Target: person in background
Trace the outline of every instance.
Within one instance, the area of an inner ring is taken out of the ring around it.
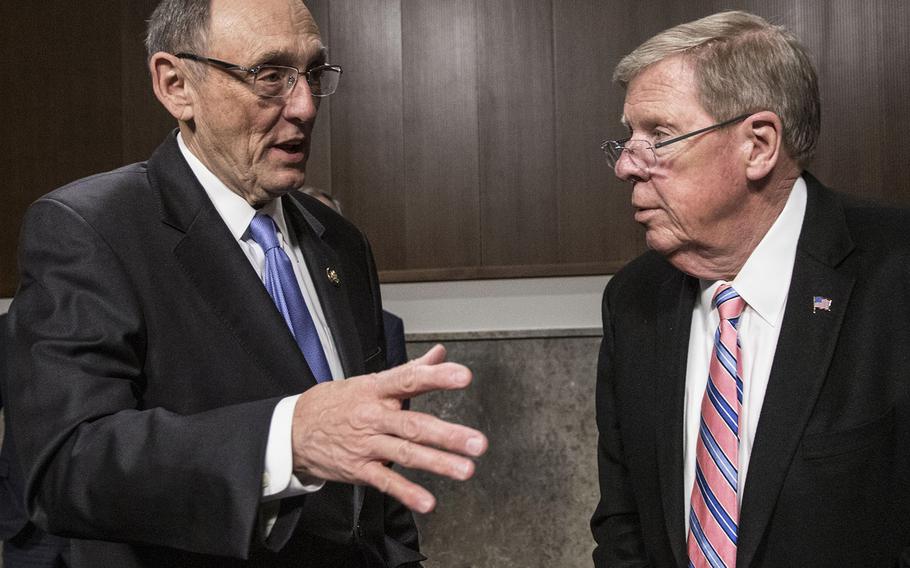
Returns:
[[[25,215],[19,248],[20,286],[11,305],[12,373],[4,399],[26,479],[25,499],[31,519],[43,530],[71,538],[71,560],[74,567],[259,567],[358,568],[416,566],[422,560],[411,510],[426,513],[435,507],[434,495],[389,467],[390,462],[459,480],[469,479],[488,441],[480,431],[402,408],[402,400],[430,391],[466,388],[473,378],[468,368],[447,361],[440,345],[406,365],[387,370],[378,282],[368,241],[354,226],[297,190],[304,185],[311,133],[321,99],[334,93],[343,70],[329,61],[316,23],[301,0],[163,0],[150,17],[147,40],[153,92],[179,124],[147,161],[77,181],[36,201]]]
[[[0,541],[3,541],[3,560],[0,565],[6,568],[65,568],[68,564],[69,548],[67,539],[48,534],[29,522],[24,503],[24,483],[13,440],[8,427],[0,428],[2,447],[0,454]],[[7,379],[6,352],[9,336],[7,329],[7,314],[0,314],[0,411],[3,411],[3,393]],[[8,415],[4,413],[4,426],[8,421]]]
[[[806,170],[815,150],[820,128],[820,105],[816,74],[807,51],[789,31],[746,12],[723,12],[654,35],[619,62],[613,76],[626,90],[622,121],[628,134],[603,144],[610,165],[630,189],[635,220],[643,226],[649,251],[629,264],[609,281],[603,297],[604,336],[599,357],[596,393],[600,501],[590,522],[597,545],[592,558],[597,567],[782,567],[910,567],[910,375],[907,371],[910,327],[910,245],[908,212],[864,203],[829,190]]]
[[[387,362],[390,367],[401,365],[408,361],[404,328],[402,319],[396,315],[383,309],[382,315],[386,347],[386,356]],[[315,198],[339,214],[343,215],[340,201],[330,194],[311,185],[302,187],[302,192]]]

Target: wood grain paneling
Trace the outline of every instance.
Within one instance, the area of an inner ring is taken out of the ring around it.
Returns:
[[[823,106],[822,133],[812,171],[837,189],[897,204],[910,205],[910,140],[905,133],[910,125],[910,4],[901,0],[852,1],[780,0],[646,0],[622,3],[587,0],[313,0],[309,3],[334,61],[346,68],[339,93],[322,102],[312,145],[308,182],[332,192],[344,202],[346,214],[370,235],[384,280],[394,281],[611,273],[643,249],[642,232],[631,220],[628,189],[606,170],[597,147],[601,140],[623,134],[618,122],[624,93],[609,80],[616,62],[638,44],[667,27],[724,9],[747,9],[789,28],[809,47],[818,65]],[[0,296],[11,296],[17,283],[14,253],[23,210],[38,196],[69,181],[146,157],[175,123],[151,95],[142,43],[145,21],[157,0],[122,1],[105,6],[81,3],[0,3],[0,69],[8,79],[0,93],[6,121],[0,140],[0,163],[5,175],[5,199],[0,218]],[[27,79],[41,76],[38,87]]]
[[[632,43],[624,20],[618,19],[613,6],[598,0],[571,0],[554,2],[554,17],[556,133],[555,146],[556,150],[560,263],[566,265],[581,263],[612,262],[620,265],[643,248],[643,233],[633,221],[628,184],[619,181],[607,165],[599,146],[604,139],[622,136],[619,122],[625,93],[612,82],[612,71],[626,47]]]
[[[122,139],[123,143],[121,160],[123,164],[146,160],[154,150],[177,125],[176,119],[171,116],[154,95],[147,63],[147,57],[144,42],[146,31],[146,22],[157,4],[157,0],[130,0],[121,2],[120,8],[122,89],[121,104],[119,108],[122,118]]]
[[[69,181],[120,165],[122,152],[121,123],[120,12],[98,4],[62,2],[46,3],[22,3],[2,2],[0,7],[0,51],[3,55],[0,72],[4,78],[2,92],[4,122],[0,148],[0,169],[3,173],[4,206],[0,223],[0,296],[11,297],[17,284],[15,253],[22,216],[28,204],[41,195]]]
[[[877,44],[873,59],[876,72],[872,80],[879,84],[878,95],[881,99],[878,105],[882,113],[869,119],[875,121],[874,128],[863,127],[861,131],[867,134],[862,143],[877,147],[879,151],[878,169],[883,173],[879,193],[883,200],[910,207],[910,137],[907,132],[910,127],[910,56],[910,2],[872,3],[875,11],[874,20],[881,22],[880,32],[876,38]],[[848,156],[843,163],[848,167],[852,162]],[[829,128],[836,129],[836,123],[832,121]],[[857,185],[863,185],[863,180],[855,180]]]
[[[527,2],[523,0],[478,0],[478,67],[482,260],[483,265],[520,265],[555,264],[559,256],[555,165],[552,26],[552,9],[549,1]]]
[[[463,267],[479,266],[481,260],[480,204],[477,103],[477,66],[475,0],[452,0],[448,2],[427,2],[423,0],[403,0],[402,6],[403,111],[404,131],[405,226],[406,266],[426,268]]]
[[[330,3],[330,21],[333,58],[345,67],[344,88],[333,96],[331,120],[333,194],[342,201],[347,215],[370,236],[378,262],[386,269],[403,268],[405,264],[404,226],[405,194],[403,175],[401,17],[399,0],[335,0]]]
[[[863,4],[838,1],[819,5],[817,21],[823,21],[827,29],[815,51],[819,69],[823,103],[822,135],[814,168],[822,179],[842,190],[876,199],[910,205],[910,188],[907,181],[906,165],[898,170],[893,167],[906,163],[908,152],[906,136],[896,130],[910,124],[910,108],[907,104],[910,67],[910,51],[906,37],[907,9],[906,4],[896,5],[883,12],[877,3]],[[898,31],[893,22],[901,14],[904,18],[903,31]]]
[[[334,95],[327,98],[318,99],[319,109],[317,119],[312,134],[309,157],[307,162],[306,183],[330,193],[332,192],[331,157],[331,107]],[[329,62],[335,62],[335,55],[331,42],[331,30],[328,0],[309,0],[306,4],[320,28],[323,44],[329,48]],[[339,86],[340,90],[346,88],[347,78],[343,73]]]

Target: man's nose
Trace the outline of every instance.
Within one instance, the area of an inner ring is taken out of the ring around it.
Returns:
[[[287,96],[286,103],[284,109],[284,115],[288,120],[298,122],[311,122],[315,119],[318,109],[316,98],[312,96],[312,93],[308,84],[301,75],[300,80],[295,84],[292,90]]]
[[[632,182],[645,181],[649,176],[649,172],[639,161],[634,159],[629,151],[623,151],[620,155],[616,163],[614,170],[615,175],[623,181]]]

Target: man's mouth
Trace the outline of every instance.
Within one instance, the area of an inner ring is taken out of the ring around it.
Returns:
[[[645,223],[659,211],[654,208],[640,207],[636,207],[634,215],[634,220],[639,223]]]
[[[307,157],[306,145],[304,140],[295,140],[272,145],[273,156],[279,160],[286,163],[299,165],[305,161]]]
[[[290,142],[278,144],[277,143],[274,147],[287,153],[295,154],[296,153],[301,153],[304,149],[304,145],[302,141],[298,142]]]

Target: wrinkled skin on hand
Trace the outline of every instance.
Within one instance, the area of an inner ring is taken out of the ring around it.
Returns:
[[[465,366],[445,361],[446,351],[438,344],[421,357],[406,364],[378,373],[322,383],[308,390],[300,396],[295,407],[292,436],[295,474],[354,484],[370,485],[392,496],[409,508],[420,513],[431,512],[435,506],[435,498],[429,491],[386,466],[390,462],[459,480],[468,480],[474,473],[474,458],[484,454],[488,445],[487,437],[477,430],[445,421],[428,414],[402,409],[402,401],[431,391],[464,389],[472,382],[472,374]]]

